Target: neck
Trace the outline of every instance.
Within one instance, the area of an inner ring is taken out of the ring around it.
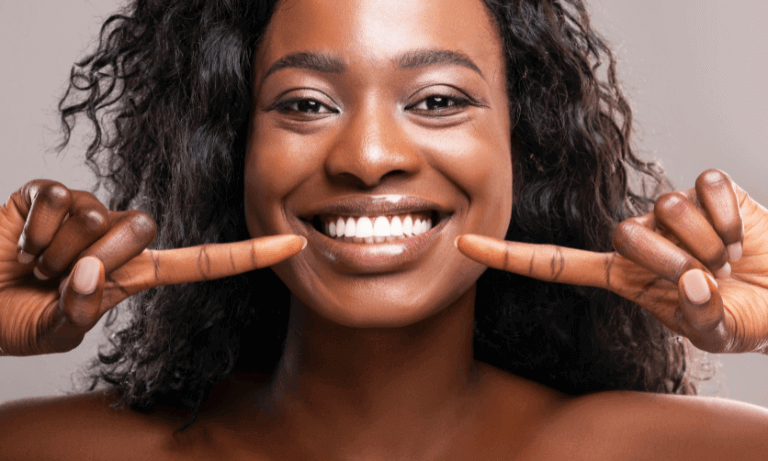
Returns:
[[[443,426],[460,415],[475,382],[476,371],[473,357],[474,291],[473,287],[455,303],[434,316],[416,324],[401,328],[361,329],[345,327],[325,320],[294,298],[291,310],[288,336],[283,356],[273,376],[269,407],[276,413],[301,419],[301,427],[306,428],[314,422],[321,428],[350,435],[356,431],[361,434],[359,440],[370,440],[372,432],[392,437],[401,432],[412,438],[414,428]],[[436,426],[429,426],[432,421],[439,421]]]

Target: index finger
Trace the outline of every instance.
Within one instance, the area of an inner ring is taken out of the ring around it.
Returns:
[[[128,296],[153,287],[210,280],[235,275],[273,265],[294,255],[303,249],[307,241],[302,237],[294,235],[278,235],[225,244],[211,244],[171,250],[146,250],[110,275],[110,279]]]
[[[490,267],[550,282],[605,288],[610,288],[613,265],[616,259],[616,253],[599,253],[545,244],[530,244],[518,242],[504,241],[484,236],[467,234],[457,238],[456,246],[463,254],[480,263]]]

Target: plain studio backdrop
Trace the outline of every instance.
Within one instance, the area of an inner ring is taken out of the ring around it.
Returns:
[[[692,187],[698,174],[711,166],[725,170],[760,203],[768,206],[768,164],[765,153],[768,148],[768,87],[764,84],[768,68],[768,4],[763,0],[738,0],[731,2],[708,0],[593,0],[589,5],[595,27],[609,39],[620,58],[619,72],[634,107],[637,126],[635,145],[645,158],[658,158],[679,190]],[[115,0],[0,0],[0,147],[0,195],[3,200],[32,178],[54,178],[72,188],[91,189],[94,177],[83,165],[84,144],[76,141],[63,155],[52,152],[59,138],[56,104],[65,87],[71,64],[93,46],[102,21],[121,5]],[[99,325],[70,353],[26,358],[0,357],[0,402],[25,397],[62,394],[72,389],[71,374],[96,355],[99,344],[106,342]],[[756,354],[722,355],[720,395],[768,407],[768,357]]]

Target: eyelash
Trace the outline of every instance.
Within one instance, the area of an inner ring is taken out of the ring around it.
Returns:
[[[434,94],[421,99],[412,105],[406,106],[405,110],[409,110],[429,116],[451,115],[444,112],[453,112],[476,104],[466,97],[442,94]],[[332,108],[323,103],[311,98],[294,98],[284,101],[280,101],[273,106],[272,109],[287,113],[300,114],[308,116],[319,116],[334,113],[338,113],[338,110]],[[435,100],[445,100],[446,106],[435,108],[429,108],[429,102],[438,102]],[[301,111],[301,104],[309,104],[313,107],[306,107]],[[423,104],[427,104],[427,108],[421,109],[416,108]]]
[[[338,113],[338,111],[329,107],[313,98],[295,98],[278,102],[273,107],[273,109],[283,112],[311,115],[319,115],[331,113]],[[325,112],[315,112],[307,110],[300,110],[300,106],[302,103],[316,105],[317,108],[321,110],[325,109]],[[291,107],[295,105],[295,108]]]
[[[458,96],[442,94],[434,94],[421,99],[421,100],[416,103],[406,107],[407,110],[423,113],[427,115],[451,115],[444,112],[453,112],[475,104],[467,98]],[[429,102],[436,102],[439,100],[444,100],[447,105],[437,108],[429,108]],[[418,109],[416,108],[425,103],[428,107],[424,109]]]

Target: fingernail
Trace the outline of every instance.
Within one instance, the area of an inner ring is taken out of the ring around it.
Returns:
[[[34,256],[23,251],[19,251],[18,259],[19,263],[25,265],[30,263],[34,260]]]
[[[100,269],[99,261],[93,257],[85,257],[78,262],[73,277],[73,287],[76,292],[82,295],[89,295],[95,292],[99,281]]]
[[[34,267],[33,272],[36,278],[42,281],[48,280],[50,278],[49,277],[45,275],[40,271],[38,267]]]
[[[741,242],[737,242],[729,245],[725,248],[727,252],[729,261],[735,262],[741,259],[743,251],[743,247]]]
[[[461,236],[459,236],[454,239],[454,245],[457,249],[458,247],[458,241],[460,237]]]
[[[693,304],[703,304],[709,301],[711,297],[711,295],[706,278],[702,271],[698,270],[690,270],[683,275],[683,285],[686,296]]]
[[[308,243],[307,239],[305,237],[301,236],[300,237],[302,240],[303,241],[302,250],[306,248]]]
[[[723,279],[729,277],[731,273],[731,267],[729,263],[726,263],[725,265],[715,272],[715,274],[716,278]]]

